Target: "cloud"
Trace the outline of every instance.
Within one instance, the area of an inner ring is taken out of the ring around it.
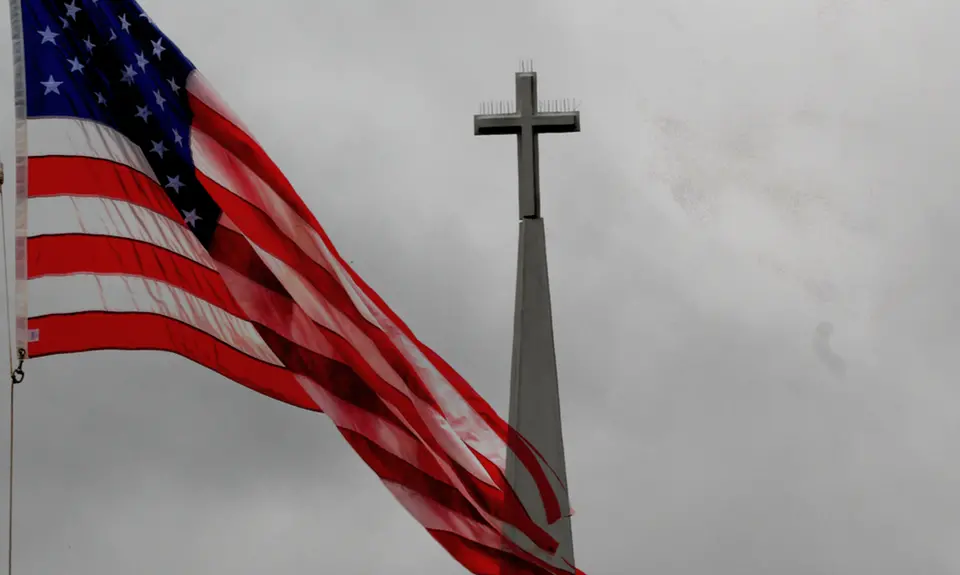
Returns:
[[[495,2],[471,6],[434,0],[329,2],[212,0],[143,0],[143,6],[214,84],[282,167],[346,256],[425,341],[457,367],[502,413],[506,412],[516,248],[515,150],[509,139],[472,137],[471,118],[481,100],[509,98],[517,60],[534,58],[543,97],[575,97],[584,102],[582,134],[545,137],[541,146],[543,191],[578,564],[590,574],[812,573],[949,574],[960,569],[954,542],[960,516],[954,492],[960,469],[956,461],[958,343],[960,204],[954,154],[960,148],[959,81],[953,71],[959,6],[946,0],[779,2]],[[458,573],[459,569],[388,495],[322,417],[279,405],[174,358],[114,353],[31,362],[17,397],[16,570],[43,572],[234,573]],[[835,326],[830,348],[847,362],[842,382],[824,369],[810,341],[820,321]],[[0,60],[4,159],[12,158],[10,58]]]

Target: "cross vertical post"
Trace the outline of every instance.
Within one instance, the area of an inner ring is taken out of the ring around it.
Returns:
[[[510,392],[509,424],[536,448],[546,462],[545,472],[558,496],[561,519],[549,525],[538,488],[529,472],[517,461],[512,451],[508,449],[506,469],[507,479],[534,521],[546,529],[560,544],[553,557],[540,557],[561,568],[574,564],[572,533],[560,410],[560,402],[546,254],[544,223],[541,217],[538,138],[540,134],[580,132],[580,113],[556,102],[546,107],[554,111],[542,112],[538,97],[536,72],[525,70],[516,74],[516,107],[511,113],[479,114],[474,117],[474,135],[516,135],[518,152],[519,216],[519,243]],[[509,533],[516,543],[516,533]]]

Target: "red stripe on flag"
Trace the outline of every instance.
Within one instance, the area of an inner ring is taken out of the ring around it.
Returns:
[[[161,186],[145,174],[125,165],[103,159],[69,156],[45,156],[28,158],[29,196],[34,197],[63,195],[103,197],[126,201],[152,210],[178,222],[182,221],[182,217]]]
[[[198,264],[190,259],[152,244],[125,238],[78,234],[35,236],[28,239],[28,272],[30,278],[78,273],[134,275],[162,281],[184,290],[238,317],[245,317],[244,311],[238,306],[218,272]]]
[[[29,328],[39,330],[39,339],[29,344],[30,357],[38,357],[101,350],[153,350],[170,352],[184,357],[219,373],[247,387],[277,400],[314,411],[321,410],[289,372],[282,368],[250,357],[201,330],[165,316],[143,313],[115,313],[99,311],[29,318]]]

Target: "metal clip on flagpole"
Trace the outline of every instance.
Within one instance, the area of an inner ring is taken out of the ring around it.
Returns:
[[[11,370],[11,380],[12,386],[22,382],[25,377],[25,373],[23,367],[26,356],[26,350],[22,348],[17,348],[17,358],[18,362],[16,367]]]

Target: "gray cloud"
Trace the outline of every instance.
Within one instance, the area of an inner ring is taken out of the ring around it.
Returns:
[[[223,94],[289,176],[345,255],[424,340],[456,366],[502,413],[506,411],[516,247],[515,149],[509,140],[473,138],[470,118],[481,100],[509,98],[517,60],[535,58],[544,96],[583,99],[583,133],[543,139],[543,187],[578,563],[590,574],[949,574],[959,570],[956,444],[960,439],[957,343],[960,213],[954,155],[960,147],[960,77],[955,72],[957,3],[945,0],[778,2],[495,2],[471,6],[433,0],[402,3],[364,0],[349,3],[143,0],[142,4]],[[325,418],[279,405],[174,358],[113,354],[32,362],[18,396],[16,567],[21,571],[91,573],[287,573],[318,572],[428,574],[460,572],[353,455]],[[842,382],[823,368],[809,339],[821,320],[836,326],[830,345],[848,364]],[[2,75],[3,158],[12,158],[10,58],[3,58]]]

